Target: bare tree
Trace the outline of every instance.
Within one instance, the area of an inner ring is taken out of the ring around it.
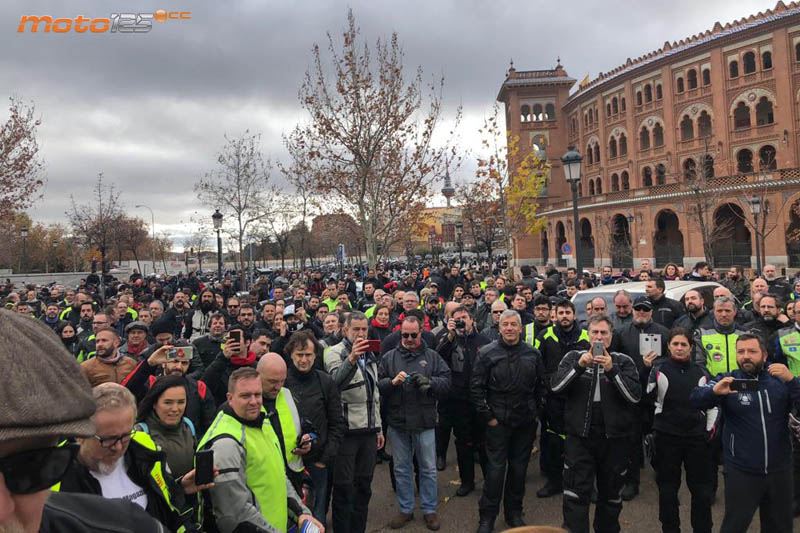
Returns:
[[[82,241],[87,248],[95,248],[99,251],[101,259],[101,280],[108,270],[106,258],[116,232],[115,224],[120,220],[122,214],[119,199],[120,194],[115,188],[113,184],[107,186],[103,181],[103,174],[99,173],[89,204],[77,204],[74,197],[70,195],[71,208],[65,213],[72,228],[73,235]],[[101,297],[104,297],[104,283],[100,283]]]
[[[353,216],[362,229],[366,245],[367,262],[374,266],[381,253],[402,239],[402,235],[421,215],[435,178],[443,175],[447,165],[454,166],[455,150],[448,145],[435,147],[432,141],[441,117],[443,79],[427,87],[427,110],[422,110],[425,91],[420,67],[409,81],[404,74],[403,53],[397,34],[393,34],[388,42],[376,41],[374,62],[368,45],[359,45],[359,33],[352,11],[348,11],[348,27],[344,30],[341,51],[335,46],[332,36],[328,33],[328,49],[332,59],[333,77],[328,77],[318,44],[313,47],[314,68],[307,72],[299,93],[300,105],[309,112],[311,120],[298,134],[315,167],[312,184],[315,192],[326,195],[326,203],[334,203]],[[461,108],[456,113],[454,129],[460,122]],[[452,130],[447,138],[453,139]]]
[[[235,239],[239,252],[238,263],[242,290],[246,290],[246,279],[244,261],[244,243],[248,229],[266,216],[262,206],[271,204],[272,197],[276,194],[275,189],[270,183],[270,163],[264,160],[260,149],[261,139],[260,134],[251,135],[247,130],[242,137],[233,139],[225,136],[226,142],[217,157],[219,169],[208,173],[195,185],[195,192],[202,203],[210,208],[217,208],[232,221],[226,231]]]
[[[294,247],[301,251],[300,258],[300,268],[305,270],[305,263],[310,234],[308,230],[308,216],[319,207],[316,201],[314,176],[315,172],[314,164],[303,138],[303,133],[298,127],[288,136],[284,136],[283,141],[292,161],[287,165],[280,163],[278,165],[281,172],[287,181],[294,189],[294,193],[290,201],[291,205],[296,207],[296,213],[302,225],[302,230],[294,231],[294,236],[297,241]]]
[[[37,130],[41,123],[40,119],[34,117],[34,104],[27,105],[14,98],[10,98],[9,118],[0,128],[0,217],[5,216],[28,207],[40,197],[40,190],[44,183],[42,175],[43,163],[39,153],[39,146],[36,138]]]

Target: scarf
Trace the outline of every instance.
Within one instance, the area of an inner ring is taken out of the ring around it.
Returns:
[[[234,356],[231,357],[230,360],[233,365],[239,367],[247,366],[251,366],[255,362],[256,358],[256,354],[252,351],[248,351],[246,357]]]
[[[372,318],[371,323],[372,326],[381,329],[388,329],[389,327],[389,323],[383,324],[379,323],[375,318]]]

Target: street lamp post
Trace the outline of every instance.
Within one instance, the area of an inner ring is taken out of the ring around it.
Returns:
[[[459,222],[455,224],[455,225],[459,255],[459,266],[461,267],[463,264],[463,244],[462,237],[463,227],[463,223]]]
[[[20,234],[23,240],[23,245],[21,261],[20,266],[20,272],[23,273],[27,269],[26,244],[27,246],[28,226],[23,226],[20,230]]]
[[[218,278],[221,283],[222,281],[222,244],[220,232],[222,225],[223,214],[220,212],[218,208],[212,216],[213,222],[213,226],[216,231],[217,235],[218,268]]]
[[[755,242],[756,254],[756,274],[760,276],[762,268],[762,261],[760,243],[759,227],[758,223],[759,215],[761,212],[762,202],[760,196],[754,195],[750,200],[749,207],[754,219]]]
[[[578,186],[580,181],[582,156],[573,146],[569,146],[567,151],[561,158],[564,168],[565,178],[570,184],[572,191],[573,224],[574,232],[574,247],[576,271],[579,278],[583,276],[581,264],[581,254],[578,206]]]
[[[151,208],[142,204],[138,204],[134,207],[139,208],[145,208],[150,211],[151,217],[152,243],[152,260],[153,274],[157,273],[156,272],[156,242],[155,233],[154,216],[153,212]]]
[[[635,220],[634,214],[628,214],[626,218],[628,222],[628,233],[629,247],[631,251],[631,260],[633,265],[634,257],[634,249],[633,245],[635,241],[634,241],[632,228]]]

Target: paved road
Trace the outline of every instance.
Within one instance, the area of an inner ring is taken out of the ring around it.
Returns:
[[[469,533],[476,531],[478,520],[478,504],[483,483],[477,468],[479,480],[474,492],[463,498],[455,496],[458,485],[458,474],[455,467],[455,451],[451,442],[448,458],[448,468],[439,474],[439,515],[443,532]],[[652,469],[648,467],[642,472],[642,493],[631,502],[625,502],[621,516],[621,530],[638,533],[655,533],[661,531],[658,515],[658,495]],[[535,492],[545,483],[538,468],[538,457],[533,457],[528,471],[524,508],[526,521],[530,524],[560,526],[562,519],[561,496],[544,499],[537,498]],[[377,465],[372,487],[373,492],[367,531],[372,532],[392,531],[387,524],[398,511],[396,499],[391,489],[388,464]],[[681,510],[681,521],[684,531],[691,531],[689,511],[690,496],[684,482],[680,492]],[[724,509],[723,487],[724,483],[720,475],[720,487],[718,499],[712,510],[715,531],[719,530]],[[426,532],[418,506],[413,520],[403,528],[403,532]],[[495,525],[495,531],[502,531],[506,528],[501,512]],[[749,529],[755,532],[760,530],[758,515]],[[800,518],[794,522],[800,527]]]

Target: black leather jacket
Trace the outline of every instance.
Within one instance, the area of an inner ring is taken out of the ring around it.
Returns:
[[[436,350],[451,369],[451,385],[449,398],[465,401],[470,401],[470,383],[474,362],[477,358],[479,349],[492,341],[478,332],[473,331],[466,335],[456,335],[451,342],[447,334],[441,336]]]
[[[163,525],[149,515],[135,503],[118,499],[108,499],[96,495],[52,492],[45,503],[39,533],[164,533],[166,530]]]
[[[473,366],[470,388],[471,400],[478,413],[488,421],[495,418],[501,423],[516,427],[534,422],[540,401],[542,390],[544,371],[541,354],[534,348],[520,339],[516,345],[508,345],[501,338],[482,347]]]

